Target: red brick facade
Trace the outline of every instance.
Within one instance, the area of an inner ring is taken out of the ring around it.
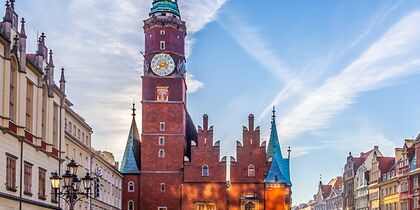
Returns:
[[[144,21],[145,41],[145,50],[144,55],[145,61],[144,76],[142,76],[142,121],[141,144],[141,167],[139,174],[127,175],[124,180],[123,193],[123,210],[131,210],[128,205],[131,200],[136,199],[133,210],[177,210],[181,209],[188,210],[198,209],[203,210],[265,210],[266,196],[264,178],[270,167],[270,163],[266,157],[266,143],[260,143],[260,129],[254,127],[254,115],[249,116],[248,128],[243,126],[243,142],[237,142],[237,159],[230,157],[230,182],[227,181],[227,157],[220,157],[220,142],[215,142],[213,138],[213,127],[209,127],[208,115],[203,116],[203,125],[198,127],[197,131],[188,113],[186,104],[185,57],[184,50],[186,31],[185,23],[177,15],[162,13],[150,14],[150,18]],[[161,75],[153,70],[153,61],[156,55],[170,55],[172,60],[161,61],[158,70],[174,63],[175,68],[168,70],[169,74]],[[269,194],[275,202],[280,201],[284,202],[284,192],[270,191]],[[133,192],[128,192],[130,180],[135,183],[136,188]],[[278,207],[268,209],[287,209]]]

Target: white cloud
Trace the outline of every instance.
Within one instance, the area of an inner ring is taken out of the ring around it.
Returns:
[[[88,0],[54,1],[33,0],[26,2],[23,6],[17,3],[17,7],[23,7],[24,11],[19,14],[28,20],[29,46],[35,52],[36,31],[31,28],[36,28],[46,32],[48,47],[54,50],[56,66],[65,66],[68,85],[67,89],[69,98],[75,104],[75,108],[94,129],[93,146],[101,150],[108,149],[114,152],[117,160],[121,159],[131,119],[131,101],[139,102],[141,98],[141,82],[140,77],[143,63],[140,51],[144,49],[144,40],[142,26],[142,21],[148,17],[148,14],[152,1],[125,0]],[[180,0],[181,13],[188,26],[187,55],[190,55],[194,39],[194,34],[202,29],[217,17],[217,11],[227,0],[210,1],[206,0]],[[202,88],[204,84],[189,74],[187,82],[190,94]],[[141,114],[138,108],[138,116]]]
[[[203,83],[199,81],[194,79],[194,75],[187,73],[186,77],[186,81],[188,88],[187,93],[192,93],[196,92],[200,89],[204,87],[204,85]]]
[[[377,89],[390,84],[390,82],[408,75],[420,72],[420,47],[418,44],[420,41],[420,32],[417,24],[420,20],[420,12],[410,14],[392,27],[364,53],[359,58],[354,61],[339,74],[329,79],[320,87],[315,90],[306,97],[289,113],[281,119],[279,127],[282,128],[281,136],[285,139],[291,139],[304,132],[311,131],[327,127],[331,119],[344,109],[354,102],[356,97],[362,92]]]

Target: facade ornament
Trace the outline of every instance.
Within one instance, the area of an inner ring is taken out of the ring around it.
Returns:
[[[148,74],[150,66],[148,62],[145,60],[144,61],[144,73],[145,75]]]

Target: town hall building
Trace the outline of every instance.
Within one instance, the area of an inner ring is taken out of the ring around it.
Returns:
[[[243,139],[236,143],[236,157],[220,157],[220,142],[213,139],[214,129],[209,124],[209,115],[204,115],[200,126],[196,127],[187,109],[186,93],[187,89],[186,78],[186,63],[185,50],[186,24],[181,18],[177,0],[154,0],[148,19],[144,21],[145,44],[144,61],[144,73],[142,77],[142,124],[140,133],[135,120],[136,110],[133,105],[133,118],[121,167],[121,171],[124,176],[122,190],[122,210],[129,210],[217,210],[276,210],[291,209],[291,184],[289,164],[290,154],[285,158],[280,147],[277,131],[274,110],[271,125],[271,134],[268,144],[261,139],[260,128],[254,125],[254,115],[249,115],[247,127],[243,126]]]

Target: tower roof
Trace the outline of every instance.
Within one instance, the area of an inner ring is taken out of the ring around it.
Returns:
[[[275,111],[273,108],[273,113],[271,125],[271,132],[268,149],[267,150],[267,158],[272,158],[271,166],[265,178],[264,182],[269,183],[284,183],[289,186],[292,185],[290,177],[290,160],[283,158],[279,141],[278,136],[275,119]]]
[[[179,8],[178,5],[177,0],[153,0],[153,5],[149,14],[150,15],[152,15],[156,13],[170,13],[175,15],[180,16]]]
[[[133,117],[129,134],[122,162],[120,171],[123,173],[139,173],[141,169],[141,156],[140,151],[141,153],[141,144],[140,137],[136,123],[135,118],[136,114],[135,113],[136,109],[135,108],[135,104],[133,104],[133,113],[132,115]]]

